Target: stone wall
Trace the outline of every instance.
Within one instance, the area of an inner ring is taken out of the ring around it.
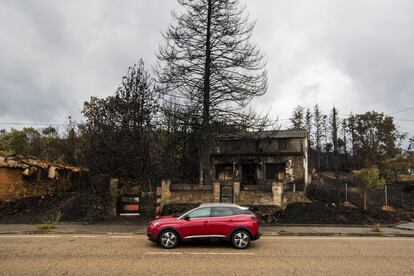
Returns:
[[[266,191],[250,191],[240,190],[240,186],[235,183],[235,187],[234,191],[235,195],[235,198],[234,202],[241,205],[256,206],[276,206],[283,207],[283,183],[272,183],[272,192]]]
[[[240,196],[236,202],[237,204],[250,206],[261,205],[273,205],[273,195],[271,192],[259,191],[240,191]]]
[[[180,190],[176,187],[172,188],[173,186],[169,180],[163,180],[161,184],[160,191],[161,194],[160,205],[161,210],[164,206],[171,205],[187,204],[190,205],[205,203],[220,202],[220,182],[214,182],[211,188],[207,185],[187,184],[179,184]],[[272,183],[272,191],[245,191],[240,189],[240,182],[235,181],[233,184],[233,202],[237,204],[251,206],[275,206],[282,207],[284,206],[283,195],[283,183]]]
[[[198,204],[208,202],[215,202],[215,195],[214,191],[216,191],[212,186],[206,188],[207,185],[187,184],[178,184],[183,186],[176,186],[175,189],[172,189],[172,185],[170,180],[163,180],[161,184],[161,197],[160,208],[162,209],[165,205],[174,204]],[[198,187],[200,186],[204,186],[204,188]]]
[[[80,172],[76,173],[69,171],[60,170],[59,177],[49,177],[49,171],[47,170],[36,169],[36,173],[32,169],[32,175],[25,175],[26,168],[22,168],[0,167],[0,200],[43,195],[69,191],[77,186],[81,185],[82,177]]]

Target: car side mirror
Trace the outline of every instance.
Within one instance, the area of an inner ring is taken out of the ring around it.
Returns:
[[[182,218],[185,220],[189,221],[190,220],[190,216],[188,215],[186,215]]]

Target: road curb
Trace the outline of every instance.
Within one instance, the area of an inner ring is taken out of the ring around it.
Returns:
[[[414,232],[413,234],[399,233],[375,233],[377,232],[369,233],[322,233],[316,232],[312,233],[306,232],[262,232],[262,236],[276,236],[285,237],[283,236],[298,237],[410,237],[414,237]],[[122,236],[131,235],[146,235],[146,232],[108,232],[74,231],[10,231],[0,232],[0,235],[32,235],[47,234],[54,235],[58,234],[65,235],[118,235]]]
[[[291,236],[304,237],[308,236],[309,237],[324,237],[322,236],[329,237],[414,237],[414,234],[390,233],[391,234],[383,233],[316,233],[299,233],[279,232],[273,232],[269,233],[262,233],[262,236]]]
[[[260,223],[260,226],[273,227],[339,227],[343,228],[356,227],[372,227],[373,224],[302,224],[276,223]],[[406,221],[401,222],[392,224],[381,224],[381,227],[397,228],[395,227],[397,226],[411,221]]]
[[[3,232],[0,232],[0,235],[28,235],[47,234],[54,235],[58,234],[67,235],[78,235],[76,234],[83,235],[146,235],[146,233],[144,232],[103,232],[83,231],[7,231]]]

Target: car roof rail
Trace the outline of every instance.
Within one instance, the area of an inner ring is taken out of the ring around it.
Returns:
[[[233,207],[242,208],[242,207],[236,204],[232,203],[202,203],[201,202],[200,207]]]

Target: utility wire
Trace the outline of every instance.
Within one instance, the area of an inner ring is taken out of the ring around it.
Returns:
[[[0,122],[0,125],[13,125],[32,126],[70,126],[70,124],[58,123],[32,123],[12,122]],[[387,115],[391,115],[400,113],[414,109],[414,106],[412,106],[407,108],[403,109],[390,113]],[[396,118],[394,118],[394,120],[399,121],[410,122],[414,122],[414,119]],[[348,118],[352,114],[339,114],[338,117],[344,118]],[[279,118],[278,121],[286,121],[291,120],[288,118]]]
[[[31,126],[70,126],[69,124],[53,123],[30,123],[12,122],[0,122],[0,125],[14,125]]]
[[[400,110],[390,113],[387,115],[391,115],[403,112],[414,109],[414,106],[413,106]]]

